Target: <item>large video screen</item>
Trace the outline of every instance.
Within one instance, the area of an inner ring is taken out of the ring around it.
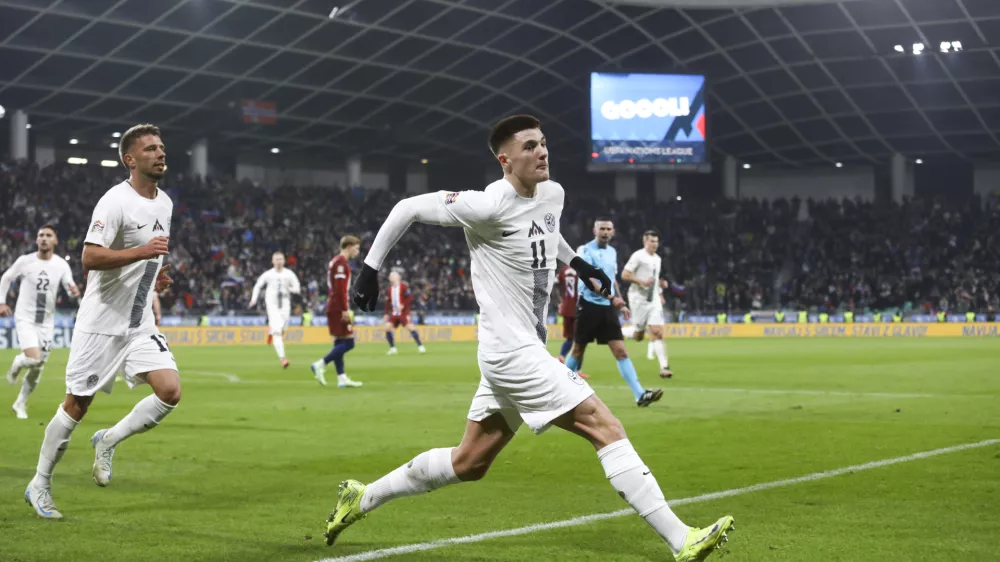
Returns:
[[[670,170],[707,172],[711,171],[706,138],[705,77],[700,75],[653,74],[618,74],[593,72],[591,76],[591,137],[592,151],[588,168],[593,171],[634,170]]]

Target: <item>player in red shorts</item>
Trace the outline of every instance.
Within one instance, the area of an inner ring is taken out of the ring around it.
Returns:
[[[559,360],[565,363],[565,358],[572,346],[575,327],[577,300],[578,295],[577,290],[578,277],[576,271],[568,265],[564,265],[558,272],[557,279],[562,295],[558,313],[563,319],[563,337],[566,338],[560,350]],[[588,379],[589,375],[579,372],[581,378]]]
[[[360,387],[363,383],[351,380],[345,373],[343,356],[354,347],[353,322],[349,305],[348,293],[351,281],[351,269],[348,261],[355,258],[360,254],[360,239],[349,234],[340,240],[341,252],[330,261],[328,272],[328,281],[329,291],[326,310],[329,332],[334,345],[331,351],[323,358],[313,363],[310,367],[320,385],[326,386],[325,367],[331,362],[335,364],[338,377],[338,387]]]
[[[386,339],[390,347],[387,355],[394,355],[398,353],[395,343],[395,329],[402,326],[409,330],[412,337],[418,346],[419,353],[425,353],[426,349],[422,344],[419,336],[410,319],[410,306],[413,300],[409,286],[401,280],[399,272],[392,272],[389,276],[390,283],[387,289],[385,297],[385,310],[384,319],[386,331]]]

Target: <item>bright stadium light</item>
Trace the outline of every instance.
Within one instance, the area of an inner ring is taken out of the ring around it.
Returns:
[[[922,43],[915,43],[912,45],[913,53],[914,55],[918,55],[920,54],[924,51],[925,47]]]
[[[429,161],[427,158],[424,158],[420,160],[420,162],[421,164],[426,165],[430,162]]]
[[[110,148],[115,149],[119,147],[119,144],[116,142],[112,142],[109,146]]]
[[[676,198],[677,201],[682,201],[682,196],[678,195]]]
[[[940,51],[943,53],[948,53],[951,47],[951,42],[941,42],[940,45]]]
[[[746,164],[743,164],[743,168],[746,169],[750,169],[751,167],[752,166],[748,163],[744,163]]]
[[[110,135],[114,138],[119,138],[121,135],[121,133],[119,132],[115,132]]]
[[[104,167],[109,168],[113,168],[118,166],[118,162],[114,160],[102,160],[101,162],[101,166]]]
[[[73,145],[77,145],[79,143],[78,139],[74,138],[72,138],[69,140],[69,144]]]
[[[961,42],[959,41],[954,41],[950,44],[954,52],[962,51],[963,50],[963,46]]]
[[[895,45],[894,50],[897,52],[902,53],[906,51],[902,45]]]
[[[29,123],[25,125],[25,129],[31,129],[31,124]]]
[[[919,165],[919,164],[923,164],[923,160],[919,158],[918,157],[915,161],[915,163]]]
[[[844,165],[840,162],[838,162],[834,165],[838,168],[842,168],[843,166]]]
[[[274,154],[278,154],[280,151],[280,149],[276,147],[272,148],[271,149],[271,153]]]
[[[88,163],[88,159],[79,157],[70,157],[66,160],[68,164],[77,165],[84,165]]]

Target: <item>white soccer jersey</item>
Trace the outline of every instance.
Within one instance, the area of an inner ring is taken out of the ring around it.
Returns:
[[[291,270],[284,268],[280,271],[272,267],[259,277],[252,291],[251,301],[256,301],[262,288],[265,288],[265,305],[269,312],[277,312],[290,309],[290,294],[300,294],[300,284],[298,278]]]
[[[116,269],[89,272],[85,291],[76,320],[76,330],[84,332],[121,336],[132,330],[156,330],[150,303],[155,281],[162,263],[162,256],[153,259],[139,261]],[[172,212],[172,200],[162,189],[158,189],[156,198],[151,200],[140,196],[126,180],[111,188],[99,201],[94,211],[92,221],[84,242],[116,250],[135,248],[144,245],[157,236],[168,236]]]
[[[644,249],[640,249],[632,254],[624,267],[625,271],[631,272],[639,280],[651,279],[655,282],[652,287],[645,287],[636,282],[632,283],[629,289],[629,300],[633,307],[642,302],[653,302],[660,304],[659,298],[662,292],[659,282],[659,277],[661,270],[661,257],[657,254],[650,254]]]
[[[69,264],[61,257],[53,254],[48,260],[40,259],[36,253],[20,256],[0,279],[0,302],[5,304],[6,296],[12,283],[20,277],[19,292],[15,308],[14,317],[17,324],[23,323],[51,329],[54,324],[54,314],[58,289],[61,284],[68,293],[74,285]]]
[[[564,202],[564,190],[560,184],[550,181],[538,184],[535,197],[530,199],[519,196],[512,185],[504,179],[489,185],[485,191],[439,192],[414,197],[401,202],[386,221],[365,260],[370,267],[379,267],[389,249],[405,231],[409,221],[463,227],[471,257],[471,280],[481,314],[478,334],[481,351],[509,351],[545,342],[547,337],[547,309],[558,258],[566,262],[576,255],[560,235],[559,224]]]

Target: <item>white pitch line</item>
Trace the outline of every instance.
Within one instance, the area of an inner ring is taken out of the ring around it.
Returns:
[[[630,508],[617,511],[583,516],[565,520],[516,528],[438,540],[364,552],[346,556],[322,559],[316,562],[358,562],[380,559],[398,555],[437,549],[453,545],[474,543],[492,539],[529,534],[547,530],[581,525],[597,521],[635,514]],[[950,453],[1000,444],[1000,438],[932,450],[899,457],[850,466],[788,479],[780,480],[669,501],[670,505],[674,507],[687,504],[697,503],[775,488],[793,485],[927,458]]]
[[[905,393],[888,393],[874,392],[870,393],[860,392],[822,390],[790,389],[755,389],[700,387],[676,387],[668,390],[669,393],[686,391],[705,392],[734,393],[765,394],[792,394],[826,396],[843,396],[856,397],[861,396],[891,398],[934,398],[948,395]],[[629,387],[621,385],[590,385],[594,388],[628,390]]]
[[[228,381],[232,383],[238,383],[242,381],[238,376],[230,373],[213,371],[191,370],[181,370],[181,376],[183,380],[183,374],[195,374],[206,375],[225,378]]]

